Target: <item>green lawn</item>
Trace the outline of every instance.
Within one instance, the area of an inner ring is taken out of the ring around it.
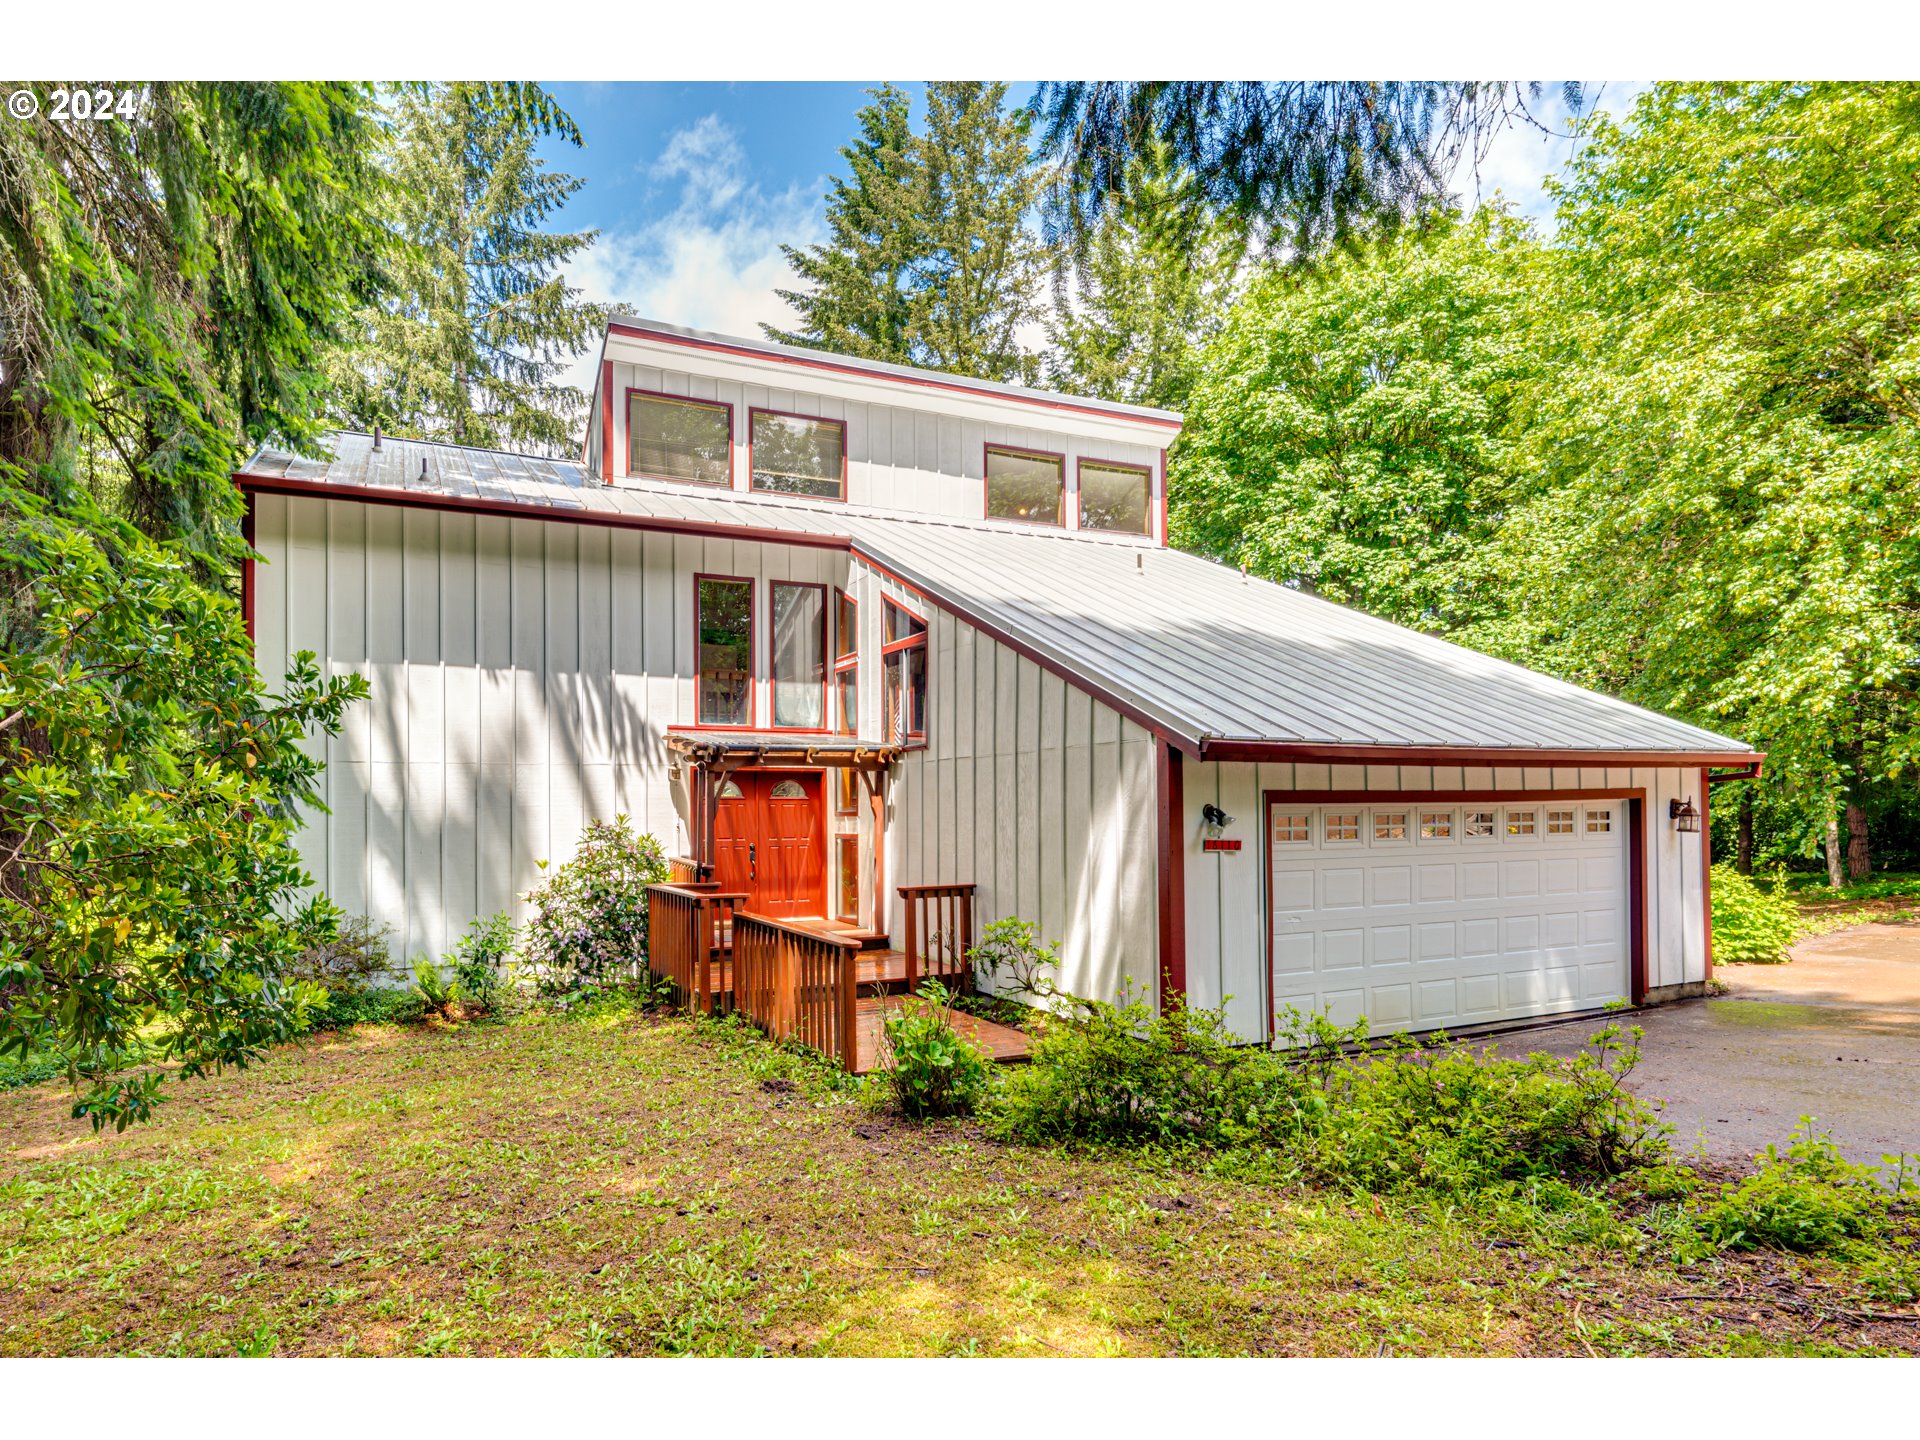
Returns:
[[[704,1036],[688,1021],[619,1014],[443,1028],[367,1029],[282,1050],[251,1071],[183,1085],[151,1125],[100,1137],[70,1119],[59,1085],[0,1092],[0,1354],[1324,1354],[1828,1353],[1920,1347],[1920,1325],[1888,1319],[1843,1266],[1771,1255],[1719,1258],[1691,1268],[1588,1246],[1457,1211],[1231,1182],[1148,1158],[1086,1158],[998,1145],[966,1122],[912,1126],[878,1115],[812,1065],[762,1044]]]

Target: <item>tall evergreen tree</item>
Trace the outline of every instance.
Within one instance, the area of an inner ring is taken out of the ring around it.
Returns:
[[[381,159],[391,181],[387,220],[399,243],[389,292],[360,312],[354,343],[335,353],[330,368],[341,419],[365,429],[376,425],[422,438],[492,448],[523,447],[557,453],[572,449],[586,402],[581,392],[561,381],[568,363],[604,326],[608,308],[580,301],[561,273],[566,262],[592,242],[595,232],[551,233],[541,227],[585,181],[550,169],[533,153],[539,139],[553,133],[578,146],[582,137],[571,119],[538,86],[455,83],[397,88],[391,96],[393,118]]]
[[[1040,177],[1027,145],[1025,116],[1006,112],[1004,82],[934,82],[927,87],[927,129],[919,144],[925,177],[924,246],[911,296],[912,331],[923,362],[939,369],[997,381],[1033,383],[1039,379],[1039,357],[1023,346],[1024,334],[1038,328],[1045,252],[1027,222],[1040,194]]]
[[[805,289],[777,290],[802,319],[798,328],[761,327],[773,340],[899,363],[912,363],[911,322],[908,288],[916,252],[922,177],[911,127],[909,97],[889,84],[869,92],[873,99],[856,114],[860,133],[840,151],[851,173],[833,179],[825,207],[830,241],[804,249],[782,245],[782,252]]]
[[[788,261],[809,289],[778,292],[799,312],[803,324],[791,330],[762,326],[769,338],[1002,381],[1032,382],[1039,376],[1039,359],[1022,342],[1039,327],[1045,251],[1027,223],[1039,194],[1039,178],[1027,145],[1025,117],[1006,111],[1004,84],[937,82],[928,85],[926,130],[913,134],[908,99],[893,87],[882,87],[859,115],[860,135],[842,151],[852,173],[834,180],[827,202],[829,241],[803,251],[787,248]]]
[[[1123,193],[1107,206],[1079,245],[1058,249],[1054,263],[1054,304],[1046,325],[1052,348],[1047,360],[1049,382],[1062,389],[1126,403],[1182,408],[1194,384],[1198,347],[1224,316],[1236,267],[1237,246],[1229,226],[1191,205],[1194,176],[1172,168],[1166,147],[1152,147],[1129,168]]]

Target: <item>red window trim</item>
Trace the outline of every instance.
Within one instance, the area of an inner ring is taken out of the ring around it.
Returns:
[[[983,519],[1007,521],[1013,523],[1064,529],[1066,525],[1066,456],[1064,452],[1056,452],[993,442],[983,443],[982,481]],[[990,510],[988,460],[996,452],[1008,455],[1052,460],[1058,463],[1060,475],[1060,519],[1056,521],[1040,520],[1024,520],[1014,517],[993,515]]]
[[[752,577],[696,572],[693,577],[694,590],[693,623],[693,656],[695,712],[694,728],[706,730],[733,730],[750,731],[756,728],[758,675],[756,622],[757,606],[757,590]],[[748,612],[749,678],[747,720],[744,724],[733,725],[707,721],[701,714],[702,680],[700,649],[700,591],[702,583],[708,581],[747,584],[749,607]]]
[[[1075,464],[1074,529],[1104,534],[1138,535],[1149,539],[1153,539],[1154,515],[1154,471],[1152,466],[1100,459],[1096,457],[1083,456],[1077,458]],[[1089,526],[1084,523],[1084,499],[1083,472],[1088,465],[1111,470],[1125,471],[1142,476],[1147,483],[1146,502],[1143,508],[1143,527],[1139,532],[1098,526]]]
[[[883,643],[881,651],[883,671],[882,676],[882,698],[884,702],[885,662],[892,655],[916,648],[928,653],[929,628],[925,618],[915,613],[911,608],[888,595],[882,595],[884,606],[896,609],[923,627],[920,633],[897,641]],[[904,748],[924,748],[927,744],[927,716],[923,713],[916,716],[922,728],[915,730],[909,726],[902,744]],[[926,672],[930,705],[932,678],[929,660]],[[887,634],[883,615],[882,636]],[[903,661],[902,684],[906,692]]]
[[[858,925],[859,895],[860,844],[857,832],[835,832],[833,836],[835,852],[836,871],[834,891],[835,919],[842,923]],[[844,894],[847,863],[844,851],[847,841],[852,841],[852,873],[854,882],[855,902],[853,914],[840,913],[840,898]],[[837,812],[841,814],[857,814],[856,810]]]
[[[809,499],[847,504],[849,481],[848,431],[847,421],[832,418],[784,411],[768,407],[750,407],[747,437],[748,464],[747,469],[748,489],[751,493],[772,494],[790,498]],[[756,484],[753,457],[753,418],[763,414],[802,420],[839,427],[841,437],[841,454],[840,493],[834,497],[762,488]]]
[[[834,670],[856,668],[859,660],[857,619],[859,603],[855,597],[843,589],[835,586],[835,649],[833,654]],[[842,632],[839,622],[840,611],[843,605],[853,610],[855,622],[851,648],[845,649],[839,648],[847,638]]]
[[[693,486],[707,491],[734,488],[734,405],[728,401],[674,394],[631,386],[625,390],[628,428],[628,446],[622,458],[622,474],[627,478],[638,478],[662,483]],[[632,467],[632,419],[631,400],[637,396],[724,410],[727,418],[727,478],[725,482],[698,481],[634,471]],[[610,454],[612,449],[612,433],[610,428],[608,442]]]
[[[787,733],[829,734],[833,669],[823,663],[822,698],[822,725],[813,727],[789,726],[778,723],[777,710],[778,662],[773,630],[776,614],[774,592],[781,588],[814,589],[821,592],[821,647],[823,662],[827,659],[827,649],[830,631],[827,613],[827,591],[831,588],[822,582],[802,582],[768,579],[769,599],[767,612],[770,697],[769,729]]]

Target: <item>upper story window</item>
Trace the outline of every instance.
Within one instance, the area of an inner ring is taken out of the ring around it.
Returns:
[[[886,623],[882,651],[883,675],[882,679],[883,723],[886,740],[899,744],[925,743],[927,728],[927,627],[924,621],[890,599],[885,600]]]
[[[777,728],[824,730],[826,725],[827,674],[826,669],[826,587],[819,584],[775,581],[771,582],[772,637],[771,662],[773,725]]]
[[[697,699],[695,720],[701,725],[750,727],[753,721],[753,582],[748,579],[696,576]]]
[[[633,476],[723,486],[731,485],[732,406],[725,404],[629,390],[628,471]]]
[[[1064,458],[1057,454],[990,445],[985,450],[986,515],[991,518],[1003,518],[1058,526],[1063,524],[1064,488]]]
[[[1106,462],[1082,461],[1078,468],[1079,492],[1079,525],[1081,529],[1150,534],[1150,505],[1152,474],[1149,469]]]
[[[795,494],[845,500],[846,430],[843,422],[755,409],[750,414],[751,488],[757,491]]]

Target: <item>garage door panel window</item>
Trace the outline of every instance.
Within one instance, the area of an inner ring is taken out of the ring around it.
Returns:
[[[1373,819],[1373,837],[1376,842],[1389,843],[1404,842],[1408,836],[1408,816],[1406,811],[1375,811]]]
[[[1506,834],[1509,838],[1530,839],[1536,835],[1538,811],[1529,810],[1511,810],[1507,811]]]
[[[1325,838],[1328,843],[1357,843],[1360,835],[1359,823],[1360,817],[1357,812],[1328,813],[1325,818]]]
[[[1600,809],[1589,809],[1586,813],[1586,830],[1588,834],[1601,834],[1610,833],[1612,829],[1612,810],[1605,808]]]
[[[1491,810],[1467,812],[1464,829],[1466,838],[1471,839],[1494,837],[1496,833],[1497,813]]]
[[[1276,844],[1291,845],[1311,845],[1311,818],[1308,814],[1275,812],[1273,819],[1273,838]]]
[[[1557,810],[1549,809],[1546,817],[1547,835],[1552,836],[1562,835],[1571,837],[1575,832],[1575,812],[1570,809]]]
[[[1420,840],[1425,841],[1447,841],[1452,839],[1454,828],[1454,817],[1452,811],[1422,811],[1420,821]]]

